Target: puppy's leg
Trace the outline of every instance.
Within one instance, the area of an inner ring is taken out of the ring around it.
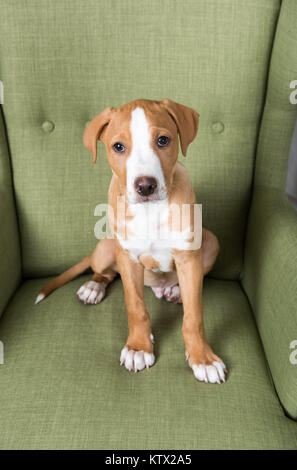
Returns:
[[[114,279],[118,272],[117,270],[115,252],[115,240],[105,238],[99,242],[90,258],[90,263],[94,273],[91,281],[88,281],[81,286],[77,293],[79,299],[86,304],[97,304],[104,298],[107,285]]]
[[[210,231],[204,228],[203,227],[202,234],[202,242],[203,264],[203,274],[206,275],[213,267],[219,252],[219,243],[217,237]]]
[[[145,368],[148,368],[154,364],[155,360],[153,353],[152,337],[151,333],[150,320],[148,313],[145,307],[143,295],[144,281],[144,269],[141,264],[133,261],[127,252],[117,245],[117,263],[124,287],[125,299],[128,316],[129,333],[127,341],[121,352],[120,361],[121,365],[125,365],[126,369],[130,371],[133,370],[136,372]]]
[[[205,333],[203,318],[202,292],[203,276],[203,256],[202,249],[192,251],[181,251],[175,250],[174,255],[184,308],[184,314],[182,330],[185,342],[187,358],[196,378],[201,381],[216,383],[220,383],[225,380],[225,365],[217,355],[212,350],[207,341]]]

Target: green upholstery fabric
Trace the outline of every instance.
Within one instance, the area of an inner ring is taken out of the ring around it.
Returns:
[[[250,299],[278,394],[288,414],[297,420],[297,365],[292,365],[289,360],[291,341],[297,340],[297,266],[296,262],[297,244],[297,214],[289,205],[285,196],[285,191],[290,143],[297,116],[297,106],[290,103],[289,98],[292,91],[290,84],[297,76],[297,31],[296,27],[297,9],[297,2],[293,0],[283,1],[275,39],[269,75],[267,96],[261,128],[256,163],[254,196],[249,221],[249,228],[247,238],[243,284]]]
[[[32,306],[32,300],[42,285],[44,280],[26,281],[11,303],[0,323],[1,336],[5,345],[5,364],[1,367],[0,394],[1,398],[0,419],[1,424],[0,447],[12,449],[45,448],[91,449],[98,448],[125,449],[145,449],[264,448],[297,448],[297,425],[285,416],[275,394],[248,302],[239,284],[231,281],[206,280],[204,294],[206,328],[210,342],[224,359],[230,372],[227,382],[219,386],[200,383],[194,377],[185,360],[183,339],[181,333],[182,307],[156,299],[150,289],[145,289],[146,302],[152,319],[152,330],[155,336],[156,364],[148,371],[132,374],[119,365],[119,355],[127,334],[127,324],[121,281],[115,281],[102,304],[95,306],[83,306],[74,295],[80,284],[86,280],[85,276],[59,289],[37,306]]]
[[[294,0],[283,0],[274,43],[270,67],[267,94],[264,113],[261,126],[256,162],[255,185],[268,186],[281,189],[281,191],[285,191],[288,165],[288,157],[293,131],[297,116],[297,105],[292,105],[289,99],[293,90],[290,87],[290,83],[297,78],[297,62],[296,58],[297,50],[297,30],[296,26],[297,10],[297,2]]]
[[[283,412],[297,419],[296,366],[289,362],[290,342],[296,338],[296,215],[287,205],[284,192],[289,146],[297,109],[289,103],[290,83],[297,75],[297,32],[295,23],[297,8],[295,0],[186,0],[124,0],[62,0],[53,2],[49,0],[1,0],[0,79],[4,82],[5,102],[0,122],[0,282],[0,313],[19,284],[22,269],[23,283],[10,301],[0,320],[0,340],[4,342],[5,364],[0,366],[0,449],[93,449],[97,448],[128,449],[221,449],[297,449],[297,424]],[[44,279],[65,269],[90,252],[94,246],[95,205],[106,201],[110,172],[101,143],[96,167],[81,140],[85,124],[108,105],[117,106],[136,98],[161,99],[165,96],[198,109],[201,117],[199,133],[184,162],[188,169],[199,200],[203,205],[204,224],[218,235],[222,250],[212,275],[215,279],[205,280],[204,299],[206,327],[210,343],[226,363],[230,372],[226,383],[220,386],[197,383],[185,361],[181,329],[182,307],[157,300],[148,288],[145,295],[156,343],[157,363],[151,370],[132,375],[119,366],[119,354],[128,333],[121,282],[114,282],[106,299],[98,306],[84,307],[74,294],[86,277],[73,281],[35,307],[34,301]]]
[[[0,109],[0,218],[1,222],[0,239],[0,278],[1,282],[0,295],[0,317],[8,301],[20,282],[21,274],[21,262],[19,236],[15,212],[15,208],[13,196],[11,173],[8,149],[2,115],[2,111]]]
[[[4,109],[12,155],[16,196],[21,233],[24,275],[28,277],[58,273],[90,252],[96,243],[93,233],[95,205],[106,200],[110,172],[103,153],[96,167],[92,166],[90,153],[83,147],[82,138],[85,123],[108,105],[116,106],[137,98],[159,99],[167,97],[196,108],[201,116],[200,131],[188,154],[185,164],[190,171],[199,202],[203,203],[204,223],[218,235],[222,246],[221,254],[213,275],[220,278],[237,279],[242,269],[244,231],[252,180],[253,165],[259,122],[264,102],[267,73],[280,0],[233,0],[187,1],[186,6],[181,0],[125,0],[83,1],[79,0],[30,0],[30,2],[3,0],[1,6],[2,23],[0,30],[0,73],[5,86],[5,102]],[[46,121],[55,124],[52,133]]]
[[[292,351],[290,347],[291,342],[297,339],[297,215],[295,210],[290,206],[284,193],[276,189],[269,189],[265,186],[256,190],[250,218],[251,220],[248,231],[247,246],[243,284],[251,302],[276,389],[282,403],[290,416],[297,419],[297,365],[290,362],[289,358]]]

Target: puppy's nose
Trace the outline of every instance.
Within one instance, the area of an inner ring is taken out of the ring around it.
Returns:
[[[155,178],[153,177],[148,177],[144,176],[142,177],[138,177],[135,181],[134,183],[135,189],[138,194],[142,196],[148,196],[154,193],[154,192],[157,187],[157,182]]]

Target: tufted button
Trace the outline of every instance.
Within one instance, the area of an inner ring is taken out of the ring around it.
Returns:
[[[212,128],[215,133],[219,133],[218,134],[223,132],[225,128],[224,124],[220,121],[219,121],[212,123]]]
[[[44,121],[42,125],[42,128],[45,133],[49,133],[53,131],[55,127],[54,123],[50,121]]]

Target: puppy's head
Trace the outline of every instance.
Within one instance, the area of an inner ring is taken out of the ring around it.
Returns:
[[[110,107],[101,112],[97,117],[93,119],[87,127],[84,134],[84,143],[93,155],[93,161],[96,162],[97,154],[97,143],[99,139],[104,142],[109,163],[114,174],[118,177],[121,188],[130,203],[154,201],[166,199],[170,193],[174,170],[178,156],[178,138],[179,136],[182,153],[185,157],[189,145],[195,138],[198,128],[199,116],[197,112],[190,108],[163,98],[163,101],[137,100],[115,109]]]

